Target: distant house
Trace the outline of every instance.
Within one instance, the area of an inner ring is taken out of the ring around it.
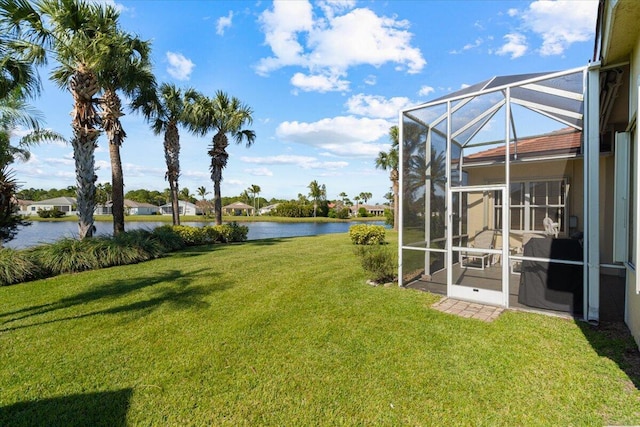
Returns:
[[[180,200],[179,203],[179,215],[203,215],[203,210],[199,207],[192,203],[185,201]],[[173,212],[171,203],[160,206],[160,214],[165,215],[171,215]]]
[[[30,205],[35,202],[28,200],[15,199],[14,201],[18,208],[17,213],[18,213],[25,216],[30,214],[29,209]]]
[[[360,204],[358,205],[354,205],[350,207],[351,216],[358,216],[359,210],[362,208],[364,208],[369,216],[383,216],[385,209],[389,209],[389,206],[379,205],[370,205]]]
[[[277,203],[275,204],[273,204],[265,206],[259,209],[259,214],[262,215],[267,215],[271,213],[274,209],[276,209],[279,204]]]
[[[240,216],[248,216],[253,215],[254,211],[253,207],[244,203],[238,201],[223,207],[222,210],[223,215]]]
[[[71,197],[59,197],[35,202],[31,202],[28,206],[26,215],[37,215],[38,210],[50,210],[57,209],[67,214],[76,213],[76,199]]]
[[[159,213],[159,207],[148,203],[143,203],[125,199],[124,201],[125,215],[153,215]],[[112,215],[112,201],[108,201],[105,205],[97,205],[94,213],[97,215]]]

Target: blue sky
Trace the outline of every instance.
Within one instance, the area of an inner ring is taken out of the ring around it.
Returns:
[[[390,185],[387,172],[375,169],[374,162],[378,152],[389,148],[388,129],[398,121],[398,110],[425,102],[493,76],[568,69],[586,65],[592,56],[597,0],[540,1],[322,1],[290,0],[277,2],[257,1],[145,1],[110,2],[120,8],[122,28],[152,42],[154,70],[159,83],[170,82],[182,87],[192,87],[211,97],[219,89],[249,105],[254,110],[252,128],[258,135],[252,148],[237,144],[229,147],[230,157],[222,185],[222,196],[236,196],[252,184],[261,186],[261,197],[296,198],[299,193],[307,195],[311,180],[326,185],[328,199],[335,199],[342,191],[352,198],[363,191],[373,193],[373,202],[382,203]],[[141,116],[129,112],[122,120],[128,136],[121,150],[126,191],[143,188],[163,191],[167,186],[161,136],[154,136]],[[23,188],[62,188],[76,184],[71,145],[49,144],[33,148],[30,162],[15,165],[16,175]],[[194,193],[202,185],[212,192],[207,149],[213,135],[199,138],[181,130],[181,185]],[[44,93],[32,103],[44,116],[47,126],[70,138],[71,95],[50,84],[43,69]],[[99,183],[109,182],[111,174],[105,136],[101,136],[96,154]]]

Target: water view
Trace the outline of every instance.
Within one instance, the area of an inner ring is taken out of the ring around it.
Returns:
[[[342,233],[347,232],[350,226],[360,222],[343,222],[321,223],[309,222],[297,223],[257,222],[241,223],[249,227],[248,240],[254,240],[270,238],[305,236],[335,233]],[[9,248],[20,249],[55,241],[64,237],[77,237],[77,223],[73,221],[52,222],[34,221],[31,225],[21,229],[14,240],[4,245]],[[126,230],[140,229],[141,228],[150,230],[156,227],[169,224],[168,222],[126,221]],[[113,224],[109,222],[96,222],[96,235],[107,235],[112,234]],[[196,226],[213,225],[212,223],[196,222],[183,222],[182,225]],[[375,221],[368,224],[384,225],[384,221]]]

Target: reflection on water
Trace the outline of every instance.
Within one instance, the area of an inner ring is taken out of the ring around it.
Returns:
[[[249,227],[248,240],[284,237],[293,237],[347,232],[351,225],[357,224],[357,222],[346,222],[318,223],[312,222],[294,223],[261,222],[241,223]],[[43,243],[49,243],[65,237],[77,238],[78,234],[77,222],[71,221],[53,222],[35,221],[29,226],[21,228],[15,240],[4,245],[8,247],[18,249],[34,246]],[[125,226],[126,230],[141,229],[147,229],[151,230],[158,226],[170,224],[166,222],[145,222],[127,221]],[[112,235],[113,226],[112,222],[96,222],[96,235]],[[184,222],[183,225],[195,226],[212,225],[212,223],[196,222]],[[368,224],[384,225],[384,221],[375,221]]]

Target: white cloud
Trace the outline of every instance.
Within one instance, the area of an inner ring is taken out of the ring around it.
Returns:
[[[266,168],[255,168],[251,169],[245,169],[244,172],[249,174],[253,176],[273,176],[273,172]]]
[[[233,13],[233,11],[229,11],[229,12],[228,16],[218,18],[216,25],[216,34],[223,36],[224,34],[225,29],[231,27],[232,23]]]
[[[166,68],[169,75],[178,80],[188,80],[193,69],[196,65],[189,59],[188,59],[183,55],[179,53],[169,52],[166,53],[166,57],[170,65]]]
[[[118,3],[113,0],[89,0],[88,2],[90,3],[94,3],[99,5],[101,4],[105,4],[111,6],[117,10],[117,11],[121,12],[129,10],[129,9],[122,4]]]
[[[519,12],[518,9],[514,8],[509,8],[507,12],[508,16],[512,17],[517,16]]]
[[[364,79],[364,83],[371,86],[375,85],[377,82],[377,77],[374,75],[369,75]]]
[[[358,118],[351,116],[341,116],[333,118],[323,119],[314,123],[296,122],[283,122],[276,128],[276,135],[282,140],[311,146],[341,156],[375,156],[380,151],[386,149],[388,144],[375,143],[379,139],[386,136],[393,123],[389,121],[381,119]]]
[[[408,21],[378,16],[370,9],[362,8],[354,9],[340,15],[345,10],[352,8],[354,4],[350,1],[331,2],[327,1],[318,3],[323,17],[314,19],[313,6],[307,1],[274,1],[273,8],[264,12],[260,17],[266,44],[271,48],[273,56],[261,59],[255,68],[258,74],[265,75],[274,70],[288,66],[296,66],[309,70],[308,75],[297,73],[292,80],[292,84],[302,84],[303,90],[312,90],[313,86],[325,91],[332,90],[341,90],[327,83],[349,84],[344,78],[350,67],[361,65],[381,66],[387,63],[395,63],[409,73],[419,73],[426,64],[419,49],[411,46],[412,34],[406,30],[409,26]],[[321,76],[323,84],[309,84],[309,78]]]
[[[320,161],[314,157],[309,156],[291,155],[276,155],[278,156],[254,157],[242,157],[241,160],[247,163],[269,165],[292,165],[300,167],[304,169],[316,169],[335,170],[345,168],[350,164],[345,161]]]
[[[513,59],[523,56],[526,52],[528,48],[526,42],[526,38],[523,34],[516,33],[504,35],[506,42],[501,48],[496,51],[496,54],[501,55],[510,55],[512,60]]]
[[[542,37],[543,42],[539,52],[544,56],[553,55],[561,55],[572,43],[588,41],[592,39],[596,20],[598,1],[548,1],[536,0],[530,4],[528,10],[523,13],[522,17],[525,27]]]
[[[291,84],[295,87],[307,92],[318,92],[323,93],[333,91],[344,91],[348,90],[349,82],[344,80],[341,80],[339,75],[305,75],[302,73],[296,73],[291,79]]]
[[[418,93],[419,96],[425,97],[429,95],[435,91],[436,90],[432,87],[426,85],[421,87]]]
[[[396,119],[400,110],[413,104],[407,97],[393,97],[388,99],[384,97],[371,95],[358,94],[349,98],[346,103],[349,113],[376,118]]]

